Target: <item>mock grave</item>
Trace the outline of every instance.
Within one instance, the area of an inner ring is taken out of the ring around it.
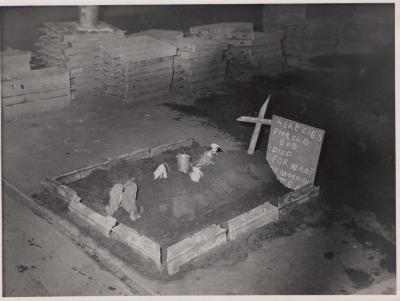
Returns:
[[[205,149],[189,139],[169,145],[136,151],[94,166],[46,180],[42,185],[65,202],[64,208],[78,216],[90,227],[94,228],[105,237],[110,237],[122,242],[147,259],[160,270],[166,269],[169,274],[177,273],[182,265],[214,248],[225,244],[228,240],[235,239],[242,234],[274,221],[278,221],[278,199],[289,192],[279,183],[261,155],[249,157],[243,152],[223,152],[214,158],[215,164],[207,166],[202,169],[204,176],[199,183],[193,182],[187,174],[178,171],[175,166],[176,155],[183,152],[195,158],[200,158]],[[137,204],[144,208],[139,219],[132,221],[121,207],[110,217],[104,208],[108,205],[109,192],[114,183],[123,183],[134,175],[138,187]],[[169,165],[168,179],[153,180],[153,171],[161,161]]]
[[[210,157],[211,163],[199,165],[211,151],[206,147],[200,147],[192,138],[165,145],[138,150],[74,171],[43,181],[43,186],[50,197],[43,204],[59,214],[71,219],[82,227],[87,227],[105,239],[118,241],[143,260],[143,264],[168,275],[174,275],[189,263],[214,249],[222,248],[231,240],[235,240],[256,229],[279,220],[279,211],[291,204],[304,202],[317,195],[320,189],[313,185],[314,178],[295,187],[295,192],[287,188],[294,188],[279,177],[273,164],[266,164],[264,155],[259,151],[250,156],[242,151],[219,152]],[[134,202],[139,210],[133,219],[125,205],[110,211],[112,190],[120,183],[134,183]],[[189,174],[181,172],[176,156],[183,154],[192,156],[192,173],[196,166],[201,166],[202,176],[197,181]],[[156,178],[155,173],[161,166],[166,174]],[[322,143],[323,131],[315,134]],[[274,128],[275,116],[271,123]],[[112,241],[107,246],[112,249]],[[317,163],[317,159],[309,162]]]

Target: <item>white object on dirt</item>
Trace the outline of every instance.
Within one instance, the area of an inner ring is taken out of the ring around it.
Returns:
[[[211,143],[211,150],[212,154],[216,154],[218,151],[218,149],[221,149],[221,151],[225,152],[222,148],[222,147],[215,143]]]
[[[199,182],[199,181],[204,174],[201,172],[200,167],[193,167],[192,171],[189,174],[191,178],[191,180],[195,182]]]
[[[219,145],[215,143],[211,143],[211,150],[205,152],[200,158],[195,165],[196,167],[200,167],[205,166],[212,165],[214,164],[213,157],[217,155],[218,150],[225,151]]]
[[[167,171],[168,165],[165,163],[163,163],[159,165],[153,173],[154,176],[154,180],[156,180],[160,178],[166,179],[167,177]]]
[[[206,166],[211,165],[215,164],[214,163],[212,160],[213,158],[213,154],[211,149],[210,151],[206,151],[200,158],[197,162],[195,166],[198,167]]]
[[[112,216],[116,210],[117,210],[120,205],[122,201],[123,193],[123,185],[120,183],[116,183],[112,188],[109,194],[110,196],[109,201],[109,205],[107,205],[106,204],[105,209],[108,215]]]

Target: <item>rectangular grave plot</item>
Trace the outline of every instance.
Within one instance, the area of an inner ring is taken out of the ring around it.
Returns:
[[[161,270],[165,267],[169,274],[175,274],[182,265],[207,252],[213,248],[224,244],[228,238],[227,231],[235,231],[239,234],[249,231],[275,220],[275,215],[262,216],[257,208],[267,205],[277,210],[278,200],[289,191],[276,179],[262,152],[249,157],[244,151],[222,152],[212,159],[214,164],[203,167],[204,176],[199,183],[191,181],[189,175],[178,171],[176,164],[176,155],[182,153],[189,154],[192,159],[191,163],[195,164],[208,148],[199,146],[193,139],[186,139],[169,144],[138,150],[74,171],[59,176],[47,181],[58,185],[53,191],[63,194],[66,202],[70,202],[69,209],[83,219],[87,218],[87,223],[92,226],[97,223],[98,229],[103,235],[110,236],[151,261]],[[129,215],[121,206],[111,217],[107,216],[104,208],[108,204],[109,192],[115,183],[124,183],[133,176],[138,187],[137,204],[145,209],[137,221],[129,220]],[[160,163],[168,163],[168,178],[154,181],[153,172]],[[235,218],[245,216],[243,225],[236,226]],[[59,192],[60,187],[66,187],[66,191]],[[218,227],[217,231],[208,231],[213,227]],[[232,234],[230,239],[236,238]]]

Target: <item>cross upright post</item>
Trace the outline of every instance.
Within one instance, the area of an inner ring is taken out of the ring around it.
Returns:
[[[254,154],[254,152],[258,139],[262,124],[271,125],[271,120],[269,119],[264,119],[264,116],[269,103],[270,97],[272,95],[269,95],[260,110],[257,118],[255,117],[242,116],[237,119],[237,121],[255,123],[255,127],[253,133],[247,153],[250,155]]]

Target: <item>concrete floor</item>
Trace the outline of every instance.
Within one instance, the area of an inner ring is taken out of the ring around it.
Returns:
[[[204,118],[184,116],[167,108],[159,103],[182,101],[191,96],[172,93],[166,99],[124,107],[111,100],[81,101],[65,111],[15,120],[3,124],[3,176],[27,194],[32,194],[39,188],[41,179],[95,163],[103,159],[147,146],[154,146],[193,136],[202,146],[214,142],[219,143],[226,151],[247,147],[224,132],[206,124]],[[161,294],[349,294],[380,283],[386,283],[372,293],[395,293],[395,275],[380,267],[381,253],[360,243],[350,234],[345,233],[339,224],[332,228],[299,227],[294,234],[269,241],[261,241],[255,249],[247,244],[243,257],[238,250],[237,257],[218,261],[208,267],[193,270],[178,280],[166,282],[143,278],[143,282]],[[132,293],[122,282],[108,272],[103,270],[78,247],[54,230],[52,226],[41,219],[19,203],[17,195],[3,194],[3,252],[4,256],[3,275],[3,292],[6,296],[73,295],[128,295]],[[372,275],[366,285],[351,277],[348,270],[361,270]],[[323,256],[330,250],[336,255],[330,260]],[[343,244],[344,239],[349,243]]]
[[[131,295],[129,288],[108,272],[103,270],[78,247],[65,237],[54,229],[45,221],[31,212],[29,208],[23,206],[16,195],[6,193],[3,199],[3,241],[4,245],[3,252],[3,280],[4,288],[3,295],[8,296],[46,296],[105,295],[109,294],[118,295]]]

